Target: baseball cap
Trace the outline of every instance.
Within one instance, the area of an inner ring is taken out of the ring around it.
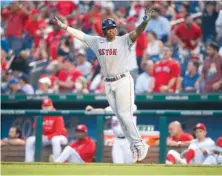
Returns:
[[[194,130],[198,129],[202,129],[202,130],[206,131],[206,127],[203,123],[199,123],[195,125]]]
[[[49,86],[51,86],[51,81],[49,77],[44,77],[39,79],[39,83],[46,84]]]
[[[222,137],[219,137],[216,142],[216,146],[221,147],[222,147]]]
[[[52,100],[50,98],[46,98],[42,100],[42,106],[52,106],[53,104]]]
[[[19,83],[18,82],[18,79],[16,78],[12,78],[9,82],[8,84],[10,85],[15,84]]]
[[[88,132],[87,126],[83,124],[79,124],[79,126],[78,124],[75,130],[77,131],[86,132],[84,133]]]
[[[81,56],[79,55],[85,56],[86,54],[85,50],[81,49],[78,51],[78,52],[77,56]]]

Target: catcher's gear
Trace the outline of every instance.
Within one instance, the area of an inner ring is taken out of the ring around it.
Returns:
[[[102,30],[104,30],[111,27],[117,27],[117,26],[114,20],[110,18],[108,18],[104,20],[102,24]]]

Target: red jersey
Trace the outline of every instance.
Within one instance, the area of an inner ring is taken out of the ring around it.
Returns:
[[[22,37],[23,30],[25,23],[25,22],[27,19],[27,15],[21,11],[16,11],[18,12],[14,13],[8,10],[3,10],[2,15],[3,19],[5,19],[7,24],[6,26],[5,33],[5,34],[7,37],[10,36]]]
[[[66,137],[67,135],[65,127],[64,120],[62,116],[44,116],[43,119],[43,135],[47,136],[48,138],[48,140],[50,140],[55,136],[57,136],[62,135]],[[36,128],[36,122],[34,122],[33,127],[34,128]]]
[[[180,66],[178,62],[172,59],[170,59],[166,61],[162,60],[158,62],[154,65],[153,74],[154,79],[155,77],[155,85],[154,92],[160,92],[160,87],[164,85],[168,85],[169,81],[173,78],[175,77],[179,77],[180,75]],[[176,84],[171,88],[175,91],[176,89]]]
[[[76,68],[73,68],[72,70],[68,72],[69,71],[64,70],[60,70],[58,76],[58,80],[62,81],[66,82],[64,81],[71,80],[73,82],[75,82],[78,77],[82,76],[82,74],[80,70]],[[64,91],[66,89],[61,87],[60,90],[60,91]],[[69,88],[72,89],[73,89],[73,87]]]
[[[174,141],[179,142],[179,141],[184,142],[190,141],[193,140],[193,136],[191,134],[187,133],[184,133],[184,132],[178,137],[180,138],[172,137],[168,137]]]
[[[142,57],[143,55],[144,50],[147,48],[147,44],[148,42],[146,37],[146,33],[144,32],[137,38],[136,43],[136,56],[138,57]]]
[[[195,24],[191,24],[191,25],[188,29],[185,24],[186,23],[183,23],[179,25],[176,30],[175,34],[186,44],[186,48],[191,49],[197,48],[195,47],[197,46],[192,46],[191,44],[191,40],[196,40],[202,36],[202,32],[200,27],[199,26]]]
[[[69,146],[75,149],[76,151],[85,162],[92,162],[96,152],[96,144],[91,138],[87,137],[86,138],[80,141],[81,140],[78,140],[70,144]]]
[[[70,1],[60,1],[62,2],[58,2],[56,5],[56,9],[58,10],[59,14],[60,15],[65,16],[70,15],[76,8],[76,4],[75,6],[74,2]]]
[[[50,59],[56,59],[57,57],[57,52],[59,44],[60,37],[65,34],[65,31],[63,30],[61,30],[57,32],[53,31],[49,33],[47,38],[46,41],[49,48],[49,51]]]

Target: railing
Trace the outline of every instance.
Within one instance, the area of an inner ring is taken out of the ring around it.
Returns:
[[[212,101],[222,101],[222,94],[218,93],[204,94],[186,93],[182,93],[180,94],[148,94],[136,95],[136,101],[185,101]],[[4,101],[10,101],[14,100],[18,101],[27,100],[41,100],[45,97],[49,97],[53,100],[57,101],[61,100],[66,101],[102,101],[107,100],[107,99],[105,95],[90,94],[85,95],[75,94],[50,94],[46,95],[1,95],[1,100]]]
[[[82,110],[58,110],[54,111],[34,110],[2,110],[0,115],[23,115],[28,116],[32,115],[37,116],[36,121],[37,126],[36,131],[35,155],[35,161],[40,161],[41,157],[42,143],[42,116],[48,116],[46,115],[52,116],[63,115],[64,117],[68,115],[74,115],[95,116],[97,119],[97,145],[96,162],[102,162],[103,158],[104,138],[104,133],[103,135],[104,127],[104,116],[111,115],[113,115],[113,113],[105,111],[103,112],[89,112]],[[209,117],[218,116],[222,117],[222,110],[208,111],[207,109],[206,111],[202,110],[196,111],[188,110],[184,111],[176,110],[159,110],[155,111],[149,110],[139,110],[133,113],[139,117],[144,116],[155,116],[159,118],[160,140],[160,145],[159,162],[161,163],[165,163],[166,149],[167,127],[167,118],[170,118],[172,116],[198,116]]]

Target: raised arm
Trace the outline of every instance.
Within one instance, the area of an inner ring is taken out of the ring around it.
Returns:
[[[58,26],[59,26],[68,32],[76,38],[83,42],[86,42],[84,38],[84,36],[85,34],[81,31],[68,26],[69,25],[67,25],[63,23],[56,17],[54,17],[55,20]]]
[[[153,12],[154,11],[150,8],[151,9],[145,9],[145,16],[143,18],[143,22],[135,29],[137,30],[132,31],[129,36],[130,36],[130,37],[133,43],[139,36],[140,36],[145,29],[147,25],[151,18],[151,16]]]

